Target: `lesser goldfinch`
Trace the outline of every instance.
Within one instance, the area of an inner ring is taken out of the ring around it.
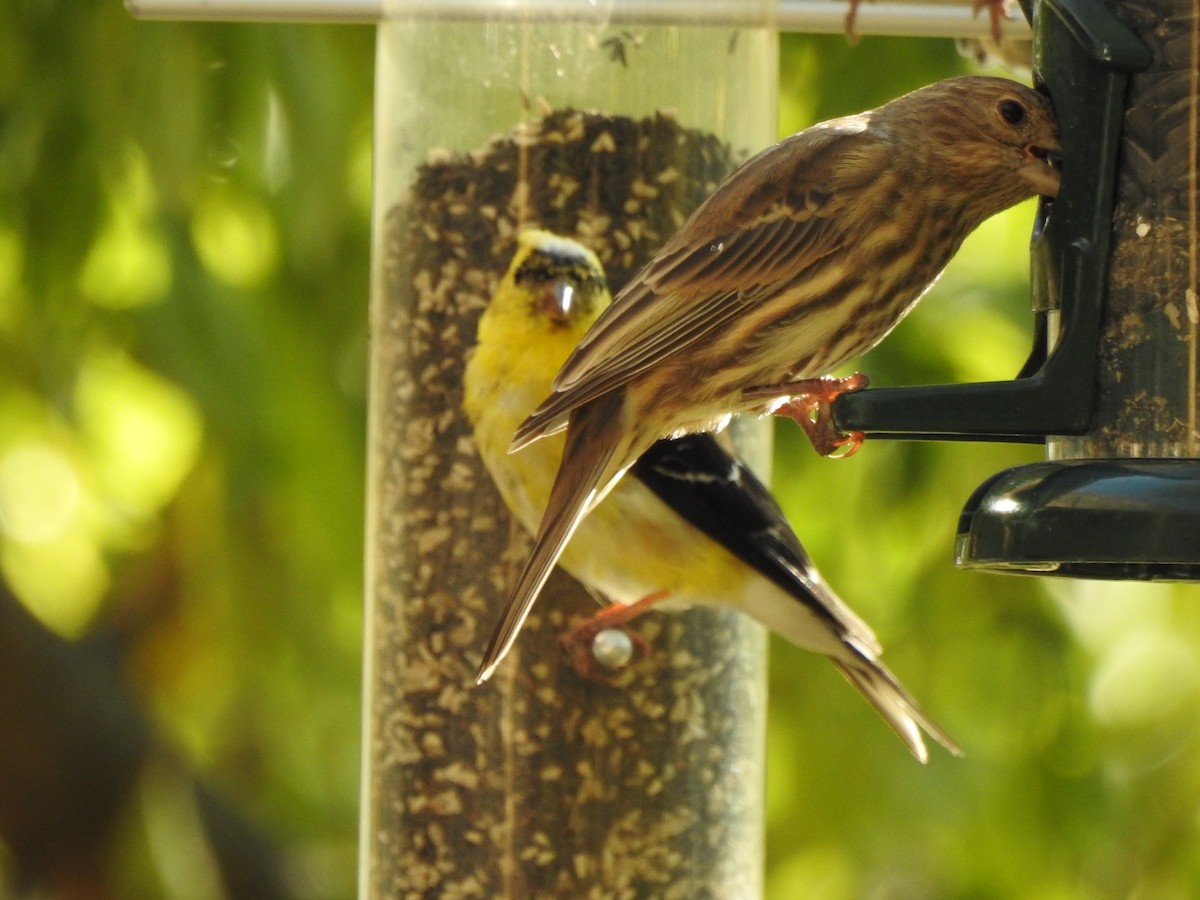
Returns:
[[[826,406],[841,387],[818,387],[813,380],[857,357],[884,337],[928,288],[969,232],[987,217],[1035,193],[1056,195],[1060,177],[1052,162],[1060,148],[1056,124],[1047,98],[1015,82],[991,77],[960,77],[919,89],[872,111],[816,125],[768,148],[730,176],[618,295],[555,376],[552,393],[517,429],[511,449],[517,451],[545,435],[567,429],[563,459],[530,555],[485,657],[480,674],[484,679],[507,650],[561,551],[582,518],[634,461],[659,438],[722,428],[735,412],[773,412],[790,396],[819,390]],[[797,418],[813,438],[833,424],[818,406],[815,424],[805,404]],[[828,450],[842,442],[825,437],[813,443]]]
[[[643,599],[728,606],[741,610],[796,645],[826,655],[883,716],[922,763],[928,759],[921,728],[956,754],[959,749],[918,707],[915,701],[878,659],[881,649],[873,632],[824,582],[767,489],[742,462],[725,451],[710,434],[657,442],[580,525],[559,563],[592,591],[627,607]],[[513,455],[506,452],[513,428],[546,392],[554,372],[611,299],[597,257],[577,243],[540,231],[526,231],[520,235],[518,251],[479,324],[477,344],[464,375],[464,405],[482,458],[511,512],[533,534],[546,505],[564,444],[563,435],[553,435]]]

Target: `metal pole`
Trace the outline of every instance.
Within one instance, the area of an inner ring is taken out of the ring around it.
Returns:
[[[765,644],[761,630],[735,615],[706,611],[653,615],[641,627],[652,648],[649,656],[609,681],[591,681],[569,668],[555,642],[570,620],[593,612],[596,604],[563,575],[554,577],[512,652],[491,683],[472,685],[480,654],[529,544],[510,521],[475,453],[460,406],[462,364],[474,338],[475,321],[512,256],[517,228],[534,224],[578,238],[596,250],[618,288],[738,160],[774,138],[777,34],[769,29],[639,28],[605,44],[578,23],[384,21],[379,32],[371,432],[370,436],[361,897],[756,897],[761,894]]]
[[[390,16],[475,21],[554,19],[575,15],[582,21],[596,21],[596,7],[586,2],[566,3],[560,0],[393,0],[126,0],[127,9],[135,16],[154,19],[290,21],[376,23]],[[849,0],[778,0],[772,4],[732,0],[618,0],[607,4],[606,24],[614,26],[686,23],[696,25],[748,28],[776,27],[784,31],[819,33],[844,32]],[[980,37],[989,33],[990,21],[986,14],[976,14],[970,0],[926,0],[922,2],[881,2],[864,2],[857,12],[857,32],[863,34],[956,37]],[[1029,37],[1029,29],[1023,17],[1016,13],[1002,24],[1005,37]]]

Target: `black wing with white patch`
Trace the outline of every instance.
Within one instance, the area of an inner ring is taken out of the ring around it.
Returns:
[[[849,622],[838,607],[833,608],[821,597],[830,592],[814,588],[815,567],[770,492],[744,463],[726,452],[711,434],[702,433],[657,442],[628,471],[685,520],[759,573],[836,625],[839,630],[856,631],[857,618],[851,613]]]

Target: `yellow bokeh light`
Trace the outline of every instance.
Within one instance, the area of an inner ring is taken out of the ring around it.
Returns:
[[[108,570],[100,545],[86,528],[79,525],[40,543],[26,545],[9,540],[3,544],[2,557],[4,576],[24,605],[40,620],[55,632],[68,637],[76,637],[84,633],[95,615],[109,586]]]
[[[63,635],[79,635],[90,622],[108,587],[108,573],[96,520],[86,457],[82,455],[67,423],[42,398],[20,390],[8,390],[0,404],[0,565],[5,579],[21,602],[46,625]]]
[[[21,543],[32,544],[44,543],[58,538],[72,525],[79,514],[82,494],[79,478],[75,468],[64,454],[50,444],[34,440],[17,444],[0,457],[0,527],[8,538]]]
[[[199,203],[192,220],[191,233],[194,246],[205,267],[217,278],[235,287],[246,288],[260,284],[276,269],[278,260],[278,240],[277,229],[269,211],[258,200],[226,190],[215,190]]]
[[[91,454],[93,469],[102,496],[126,514],[139,518],[154,514],[172,498],[198,456],[202,430],[199,413],[190,397],[172,384],[118,352],[93,353],[82,365],[76,391],[76,408],[82,434]]]
[[[164,241],[156,229],[154,219],[157,208],[157,199],[147,161],[139,148],[131,145],[126,151],[124,164],[116,175],[107,180],[108,210],[107,221],[90,248],[79,274],[79,289],[92,303],[109,308],[130,308],[161,300],[169,290],[172,276],[171,258]]]
[[[150,230],[124,218],[115,218],[97,238],[89,250],[79,280],[80,291],[93,303],[108,308],[132,308],[163,299],[169,288],[171,279],[170,258],[162,240]]]

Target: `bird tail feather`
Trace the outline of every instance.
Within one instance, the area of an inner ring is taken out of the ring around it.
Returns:
[[[928,755],[922,736],[923,731],[956,756],[964,755],[960,747],[934,722],[922,711],[915,700],[885,666],[875,658],[861,652],[851,644],[846,644],[856,658],[847,660],[829,657],[843,675],[864,697],[894,730],[916,758],[922,763],[927,763]]]
[[[585,516],[615,482],[625,468],[617,457],[620,442],[622,401],[621,392],[616,392],[572,412],[561,462],[528,560],[519,577],[485,653],[477,675],[477,684],[486,681],[509,650],[564,548]]]

